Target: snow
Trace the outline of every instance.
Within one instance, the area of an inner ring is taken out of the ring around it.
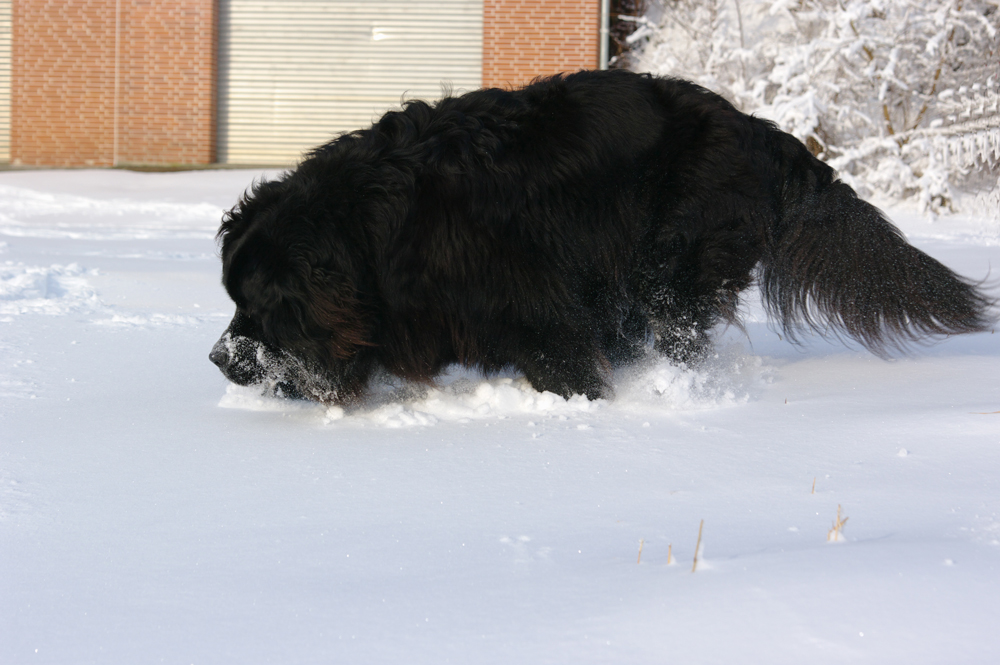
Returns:
[[[221,285],[214,233],[219,217],[259,172],[228,170],[163,174],[81,170],[0,172],[0,663],[328,663],[993,663],[1000,657],[1000,413],[1000,337],[988,333],[951,339],[888,362],[840,344],[813,339],[798,347],[778,339],[751,293],[745,307],[746,331],[721,330],[717,357],[704,369],[686,371],[654,359],[617,374],[615,399],[591,402],[536,393],[516,374],[487,378],[456,367],[429,390],[386,381],[363,407],[346,409],[272,399],[228,384],[206,357],[233,312]],[[1000,230],[989,220],[954,216],[930,220],[906,208],[889,211],[914,243],[973,279],[1000,265]],[[846,522],[836,543],[826,541],[840,506]],[[690,571],[701,520],[704,528],[697,573]]]

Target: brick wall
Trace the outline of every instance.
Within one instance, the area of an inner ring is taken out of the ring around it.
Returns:
[[[12,19],[11,160],[15,164],[65,166],[107,166],[116,163],[199,164],[214,161],[214,62],[215,0],[120,0],[116,131],[115,39],[116,35],[116,0],[14,0]]]
[[[197,164],[214,162],[215,86],[215,17],[213,0],[121,0],[122,14],[120,112],[121,119],[119,161],[127,163],[147,162]]]
[[[519,86],[540,75],[597,68],[599,55],[600,0],[484,0],[483,71],[483,85],[497,87]]]
[[[110,165],[113,145],[114,22],[115,0],[14,0],[12,10],[11,161],[16,164],[89,165]]]

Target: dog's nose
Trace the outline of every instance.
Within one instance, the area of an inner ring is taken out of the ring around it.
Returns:
[[[225,369],[228,365],[230,360],[228,352],[223,344],[217,343],[210,352],[209,357],[210,361],[221,369]]]

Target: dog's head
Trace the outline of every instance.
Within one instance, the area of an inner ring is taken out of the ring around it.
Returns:
[[[341,227],[345,212],[331,207],[307,188],[288,180],[259,183],[224,218],[219,233],[223,266],[223,284],[238,309],[230,325],[208,356],[230,381],[242,385],[260,384],[279,395],[339,402],[348,401],[362,389],[352,377],[362,375],[357,366],[367,362],[363,350],[371,346],[367,310],[358,297],[358,278],[363,249],[355,246]]]

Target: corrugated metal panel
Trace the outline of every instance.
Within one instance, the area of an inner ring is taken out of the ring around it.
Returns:
[[[10,156],[11,84],[11,66],[12,4],[11,0],[0,0],[0,162],[9,162]]]
[[[389,108],[397,107],[403,98],[437,99],[446,85],[457,92],[481,87],[483,0],[269,0],[220,0],[218,160],[229,163],[291,163],[300,158],[303,152],[327,141],[339,133],[365,127]]]

